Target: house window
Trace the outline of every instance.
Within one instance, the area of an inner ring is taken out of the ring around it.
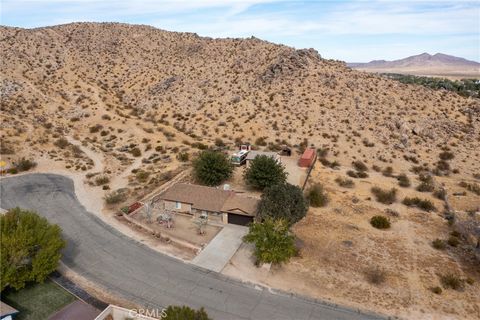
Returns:
[[[181,202],[175,202],[175,209],[181,209]]]

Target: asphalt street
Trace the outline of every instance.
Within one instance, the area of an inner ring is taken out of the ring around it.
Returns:
[[[136,303],[152,308],[159,308],[170,305],[188,305],[195,308],[204,307],[215,320],[226,319],[257,319],[261,320],[302,319],[343,319],[347,320],[378,319],[374,316],[359,313],[349,309],[326,304],[317,301],[282,293],[276,293],[246,284],[159,253],[128,237],[108,225],[81,205],[75,195],[73,182],[66,177],[52,174],[30,174],[15,177],[1,178],[0,183],[1,208],[8,209],[18,206],[22,208],[35,210],[51,222],[60,225],[68,244],[63,253],[62,261],[74,271],[111,292]]]

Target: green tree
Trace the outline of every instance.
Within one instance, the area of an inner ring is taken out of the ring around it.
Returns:
[[[295,223],[302,219],[306,214],[308,209],[302,190],[297,186],[286,183],[272,186],[265,189],[258,207],[258,213],[259,217],[264,219],[268,217],[271,217],[275,219],[285,219],[290,225]]]
[[[203,307],[199,310],[195,310],[187,306],[169,306],[165,311],[165,316],[161,319],[168,320],[211,320],[206,312]]]
[[[287,261],[296,254],[295,240],[293,235],[289,232],[289,225],[287,221],[283,219],[275,220],[271,218],[267,218],[262,222],[255,222],[250,225],[248,234],[243,238],[245,242],[254,243],[255,245],[254,255],[256,259],[257,263],[270,263],[279,264]]]
[[[57,225],[52,225],[44,218],[32,211],[23,210],[19,208],[9,210],[6,214],[0,216],[1,232],[1,250],[0,254],[1,266],[1,290],[9,286],[17,290],[23,288],[27,282],[33,281],[38,282],[43,282],[49,274],[56,269],[61,255],[60,251],[66,244],[61,235],[61,228]]]
[[[287,176],[283,165],[271,157],[265,155],[261,155],[254,158],[251,162],[249,168],[245,171],[244,178],[247,184],[257,189],[262,190],[270,186],[277,184],[281,184],[285,183]]]
[[[227,179],[230,178],[233,172],[233,166],[228,158],[224,153],[208,150],[201,153],[198,158],[194,161],[193,166],[193,173],[196,180],[203,184],[211,186],[215,186]]]

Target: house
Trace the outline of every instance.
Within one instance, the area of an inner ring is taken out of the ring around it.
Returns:
[[[316,158],[316,153],[314,148],[307,148],[304,152],[299,160],[298,164],[300,167],[304,167],[308,168],[308,167],[312,166]]]
[[[242,196],[238,195],[233,191],[192,184],[182,183],[178,183],[154,198],[155,206],[158,209],[173,212],[185,213],[197,217],[203,214],[207,214],[210,220],[226,223],[245,225],[253,221],[256,214],[257,207],[259,200],[251,197]]]
[[[3,320],[11,320],[13,319],[15,315],[19,313],[19,311],[12,307],[2,301],[0,301],[0,319]]]
[[[260,156],[264,155],[268,157],[270,157],[277,161],[278,163],[281,162],[280,156],[276,152],[256,151],[250,151],[247,156],[246,159],[246,164],[247,168],[248,168],[252,160],[253,160],[258,156]]]

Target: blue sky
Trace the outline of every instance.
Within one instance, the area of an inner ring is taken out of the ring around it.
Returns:
[[[164,0],[97,0],[0,0],[1,25],[31,28],[79,21],[120,22],[151,25],[166,30],[195,32],[201,36],[220,37],[255,37],[300,48],[316,48],[323,57],[355,62],[383,59],[391,60],[425,52],[434,53],[440,52],[480,61],[480,1],[453,1],[369,0],[332,1],[206,0]]]

